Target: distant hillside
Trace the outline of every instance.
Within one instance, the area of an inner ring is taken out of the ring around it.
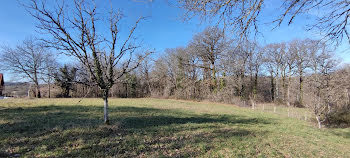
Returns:
[[[5,82],[5,88],[4,92],[3,92],[5,96],[11,96],[20,97],[27,96],[28,89],[29,87],[29,83],[25,82]]]
[[[6,82],[5,84],[5,88],[4,92],[3,92],[5,96],[20,97],[27,97],[28,95],[28,88],[30,87],[30,83],[26,82]],[[40,87],[42,88],[40,88],[42,95],[42,97],[48,97],[48,85],[46,84],[41,84]],[[56,96],[59,92],[59,88],[57,86],[53,85],[51,85],[51,97],[52,97]],[[32,84],[32,89],[31,93],[34,93],[34,87]]]
[[[5,86],[10,86],[23,85],[28,85],[28,83],[26,82],[5,82]]]

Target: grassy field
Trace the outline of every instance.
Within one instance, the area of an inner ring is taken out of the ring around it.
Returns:
[[[350,157],[350,129],[318,129],[311,123],[299,119],[286,117],[272,113],[265,113],[260,111],[223,104],[216,103],[183,101],[158,99],[110,99],[110,112],[111,126],[103,125],[103,103],[101,99],[83,99],[80,103],[78,99],[9,99],[0,101],[0,157],[12,156],[31,157],[170,157]]]

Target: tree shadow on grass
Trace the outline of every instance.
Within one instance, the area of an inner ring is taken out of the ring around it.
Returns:
[[[100,157],[111,156],[124,157],[147,156],[169,156],[171,157],[196,156],[200,155],[213,148],[213,140],[239,139],[253,137],[264,133],[249,130],[242,128],[227,128],[233,126],[242,126],[262,124],[269,124],[273,120],[268,120],[252,118],[245,118],[241,116],[229,115],[212,115],[206,114],[202,115],[185,112],[177,110],[169,110],[149,108],[133,107],[110,107],[110,116],[112,125],[108,126],[103,125],[102,120],[102,107],[96,106],[44,106],[40,107],[20,108],[1,108],[0,113],[1,118],[9,123],[0,124],[1,141],[0,146],[0,157],[5,156],[14,156],[14,154],[18,154],[22,156],[65,157],[90,157],[95,156]]]
[[[342,137],[348,139],[350,139],[350,129],[347,131],[331,131],[331,133],[337,136]]]

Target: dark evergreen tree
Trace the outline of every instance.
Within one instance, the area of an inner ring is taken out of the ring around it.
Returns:
[[[70,97],[70,91],[73,90],[73,82],[74,82],[76,77],[77,69],[73,67],[71,68],[68,67],[70,66],[64,65],[64,66],[62,69],[61,67],[59,72],[55,74],[55,81],[58,86],[60,86],[60,87],[62,91],[61,96],[64,97]]]

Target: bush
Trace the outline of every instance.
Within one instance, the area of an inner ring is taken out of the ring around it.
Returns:
[[[350,127],[350,109],[340,109],[342,110],[338,110],[330,115],[328,122],[328,123],[330,126],[345,127]]]

